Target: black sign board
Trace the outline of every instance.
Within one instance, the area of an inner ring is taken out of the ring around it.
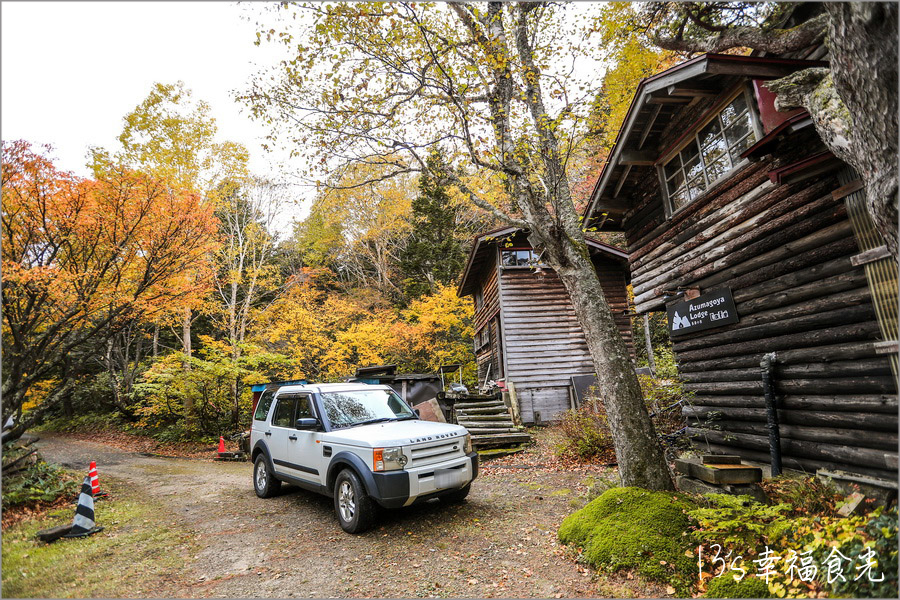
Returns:
[[[673,303],[667,307],[668,324],[670,336],[674,337],[738,322],[739,320],[730,288],[721,288],[714,291],[708,292],[690,300]]]

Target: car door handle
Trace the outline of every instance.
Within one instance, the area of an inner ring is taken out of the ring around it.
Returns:
[[[272,435],[271,431],[267,431],[263,433],[267,436],[271,436]]]
[[[299,438],[295,435],[290,435],[288,439],[292,441],[295,441]]]

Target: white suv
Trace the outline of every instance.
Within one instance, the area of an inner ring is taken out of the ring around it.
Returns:
[[[282,481],[333,497],[336,514],[342,528],[349,533],[362,532],[372,525],[377,505],[387,508],[407,506],[417,501],[438,497],[450,501],[460,501],[465,498],[478,471],[478,454],[472,450],[471,438],[464,426],[420,420],[415,412],[388,386],[355,383],[290,385],[264,391],[255,411],[250,440],[254,465],[254,488],[259,497],[266,498],[276,494]]]

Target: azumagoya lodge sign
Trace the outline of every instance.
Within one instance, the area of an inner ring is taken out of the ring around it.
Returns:
[[[670,336],[674,337],[702,330],[721,326],[738,322],[739,320],[730,288],[721,288],[714,291],[703,294],[693,299],[674,303],[667,307],[668,322]]]

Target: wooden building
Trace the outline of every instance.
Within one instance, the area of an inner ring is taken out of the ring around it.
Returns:
[[[513,227],[485,233],[476,239],[457,293],[461,296],[473,295],[475,306],[475,353],[477,357],[479,380],[504,380],[517,404],[522,421],[533,424],[537,411],[541,421],[553,420],[570,407],[570,390],[573,376],[594,374],[594,369],[584,336],[565,288],[555,272],[542,262],[527,240],[525,233]],[[627,300],[627,254],[619,249],[594,240],[588,240],[590,253],[605,293],[626,343],[631,348],[631,329]]]
[[[888,255],[864,207],[864,193],[858,176],[825,148],[805,111],[778,113],[764,82],[804,68],[825,65],[817,61],[710,54],[699,56],[642,81],[585,212],[586,222],[600,230],[625,232],[637,313],[668,309],[670,332],[680,373],[694,398],[685,410],[692,437],[709,450],[739,454],[748,459],[769,462],[769,447],[760,363],[764,354],[776,352],[774,374],[784,467],[809,471],[837,469],[897,481],[897,265]]]

